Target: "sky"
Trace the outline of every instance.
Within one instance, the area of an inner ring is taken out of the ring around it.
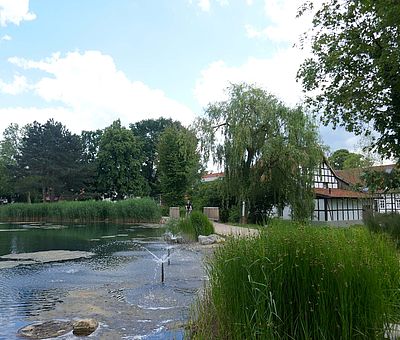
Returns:
[[[188,125],[203,112],[207,104],[225,99],[227,86],[231,83],[246,82],[262,87],[275,95],[291,107],[302,101],[301,84],[296,82],[296,71],[308,52],[295,47],[300,35],[310,27],[310,18],[296,19],[296,12],[301,0],[65,0],[0,0],[0,133],[11,123],[23,125],[37,121],[43,123],[52,118],[63,123],[74,133],[106,127],[119,118],[125,126],[144,119],[168,117]],[[320,127],[322,141],[333,151],[340,148],[357,149],[358,138],[342,129],[333,130],[329,127]]]

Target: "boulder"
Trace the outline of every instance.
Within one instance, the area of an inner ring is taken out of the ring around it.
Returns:
[[[56,320],[44,321],[46,322],[37,323],[26,326],[22,328],[18,331],[17,335],[23,337],[30,339],[39,339],[52,338],[64,335],[68,333],[73,330],[72,322],[68,321]]]
[[[215,234],[212,234],[207,236],[199,235],[198,240],[201,245],[209,245],[213,244],[220,243],[224,242],[226,240],[224,238],[220,236]]]
[[[93,319],[82,319],[75,321],[73,324],[73,334],[79,336],[87,336],[91,334],[97,329],[98,325],[99,325],[97,321]]]
[[[184,238],[182,236],[178,235],[174,235],[170,232],[166,232],[164,235],[164,240],[169,243],[176,243],[181,244],[179,243],[184,243]]]

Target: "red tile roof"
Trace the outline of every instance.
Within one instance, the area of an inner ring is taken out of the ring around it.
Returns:
[[[202,176],[203,179],[208,178],[224,177],[224,172],[221,172],[217,173],[212,173],[206,174]]]
[[[314,192],[317,196],[329,198],[366,198],[370,197],[367,194],[360,192],[348,190],[341,189],[337,189],[331,188],[333,189],[325,188],[314,188]]]
[[[361,175],[366,171],[390,172],[392,169],[396,167],[396,164],[388,164],[390,165],[385,165],[375,166],[364,168],[357,168],[342,170],[335,170],[337,176],[343,179],[351,184],[363,184],[363,181],[361,179]]]

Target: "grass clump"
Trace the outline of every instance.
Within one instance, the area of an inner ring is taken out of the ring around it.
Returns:
[[[371,232],[382,232],[387,234],[394,240],[398,248],[400,245],[400,214],[396,213],[383,213],[381,214],[377,213],[373,214],[372,212],[365,212],[364,215],[364,223],[368,228]]]
[[[196,318],[192,326],[192,335],[194,339],[352,339],[382,339],[386,328],[390,323],[399,323],[400,281],[399,258],[394,245],[383,236],[370,233],[365,228],[335,229],[316,227],[270,226],[267,231],[259,236],[251,239],[231,239],[223,247],[216,249],[215,256],[208,265],[209,284],[202,299],[196,306]]]
[[[168,229],[174,234],[179,234],[183,235],[187,239],[193,241],[197,241],[199,235],[209,235],[214,233],[214,227],[211,221],[202,213],[198,211],[193,211],[190,215],[184,218],[180,218],[179,220],[171,220],[168,224]]]
[[[57,222],[96,222],[101,221],[124,222],[158,222],[161,216],[160,209],[154,201],[145,197],[144,199],[133,199],[114,202],[100,201],[66,201],[54,203],[37,203],[33,204],[23,203],[18,203],[6,205],[0,207],[0,220],[5,221],[34,221]]]

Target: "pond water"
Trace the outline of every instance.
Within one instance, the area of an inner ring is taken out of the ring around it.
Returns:
[[[19,328],[35,322],[57,319],[62,320],[71,320],[75,318],[93,318],[100,322],[100,327],[91,337],[98,339],[182,339],[184,335],[182,323],[187,320],[191,304],[204,284],[203,253],[185,245],[175,245],[171,250],[170,265],[165,264],[165,282],[161,284],[161,264],[155,260],[166,255],[168,246],[163,240],[162,236],[165,230],[156,226],[88,225],[78,225],[0,224],[0,255],[52,250],[76,250],[92,252],[94,256],[90,258],[40,264],[21,265],[17,267],[0,270],[0,339],[19,339],[16,334]],[[72,333],[56,339],[78,339]]]

